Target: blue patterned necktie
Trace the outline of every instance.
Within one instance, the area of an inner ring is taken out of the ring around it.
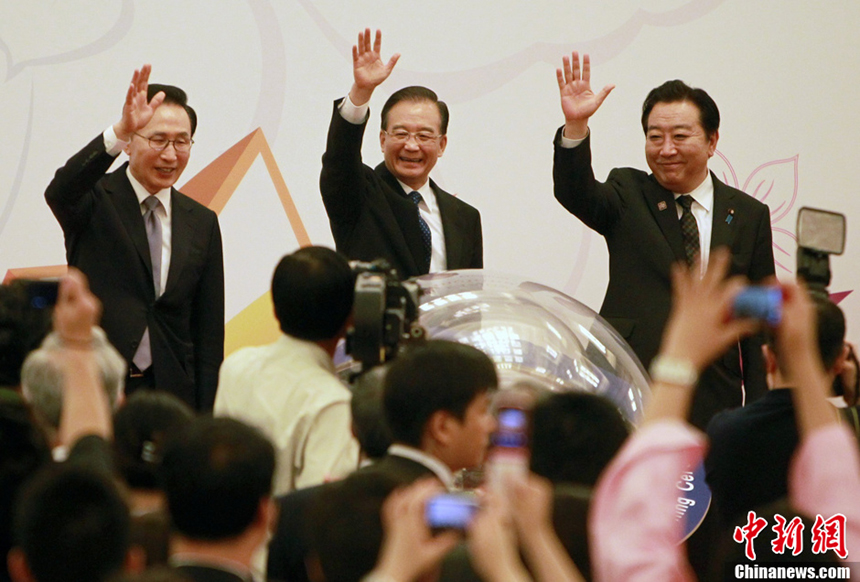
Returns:
[[[677,202],[682,206],[682,213],[680,220],[685,251],[687,265],[692,268],[695,264],[700,254],[700,246],[699,233],[696,220],[691,211],[691,206],[693,202],[693,198],[688,195],[683,195],[677,198]]]
[[[429,266],[431,257],[432,247],[432,236],[429,227],[421,215],[419,209],[418,218],[420,231],[425,253],[424,258]],[[422,195],[416,191],[409,192],[409,197],[417,207],[423,199]]]

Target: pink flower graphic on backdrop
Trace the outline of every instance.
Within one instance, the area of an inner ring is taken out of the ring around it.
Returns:
[[[773,239],[774,258],[777,276],[794,276],[796,261],[797,238],[794,225],[779,224],[793,209],[798,195],[798,154],[790,158],[767,162],[757,167],[741,186],[732,164],[725,155],[718,151],[709,164],[711,170],[725,183],[741,190],[769,206]],[[830,297],[837,304],[853,291],[831,292]]]
[[[793,225],[779,224],[793,210],[798,194],[798,155],[785,159],[767,162],[757,167],[741,186],[733,166],[725,155],[718,151],[709,164],[713,172],[725,183],[743,191],[769,206],[773,239],[774,256],[777,275],[793,275],[796,263],[796,251],[797,241]]]

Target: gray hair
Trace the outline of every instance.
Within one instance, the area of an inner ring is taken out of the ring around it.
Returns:
[[[56,366],[56,352],[63,346],[61,338],[56,332],[52,332],[45,339],[39,348],[28,355],[23,365],[21,373],[21,386],[24,397],[52,428],[59,428],[62,406],[62,388],[63,378],[61,370]],[[112,409],[116,408],[124,388],[127,366],[125,361],[116,349],[110,344],[104,331],[98,327],[93,327],[93,348],[96,361],[99,369],[103,387],[106,391]]]

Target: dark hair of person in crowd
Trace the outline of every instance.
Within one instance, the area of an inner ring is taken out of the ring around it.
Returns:
[[[414,347],[397,357],[391,365],[385,379],[383,400],[386,419],[394,441],[419,448],[426,423],[436,411],[445,411],[463,421],[468,405],[480,394],[497,388],[498,380],[494,364],[488,356],[476,348],[465,344],[443,340],[429,340],[425,343]]]
[[[810,298],[816,310],[818,349],[825,370],[830,370],[843,350],[846,331],[846,324],[844,314],[841,309],[826,296],[816,293],[811,293]],[[771,330],[766,330],[766,342],[771,351],[778,356],[778,350],[774,335]]]
[[[13,553],[20,549],[28,569],[37,582],[58,582],[77,581],[100,582],[123,569],[129,545],[130,516],[128,508],[116,485],[108,475],[73,463],[46,466],[24,487],[16,509],[14,525],[17,547]],[[10,569],[14,560],[10,556]]]
[[[172,522],[176,531],[187,538],[211,541],[230,539],[244,532],[255,520],[261,500],[270,496],[275,465],[275,453],[272,444],[258,430],[231,418],[198,417],[166,442],[162,459],[162,481]]]
[[[117,469],[131,488],[148,489],[159,489],[159,467],[166,438],[173,432],[190,423],[195,413],[182,401],[172,394],[161,391],[140,390],[132,394],[114,415],[114,452]]]
[[[569,483],[594,486],[599,475],[619,450],[630,433],[630,429],[617,407],[606,398],[585,392],[552,393],[538,401],[532,411],[532,437],[531,470],[556,484]]]
[[[384,378],[387,371],[387,366],[377,366],[365,372],[355,380],[352,386],[352,397],[350,405],[352,418],[352,429],[364,455],[372,459],[379,459],[383,457],[392,443],[392,437],[386,421],[383,406],[383,400]]]
[[[22,484],[40,468],[51,462],[51,454],[47,439],[36,423],[28,406],[19,394],[9,389],[0,389],[0,554],[5,557],[13,545],[12,528],[13,510]],[[4,559],[0,571],[0,581],[5,582],[10,580]]]
[[[278,264],[273,275],[271,289],[275,312],[281,329],[285,334],[307,341],[319,341],[333,338],[342,330],[352,311],[354,296],[355,277],[346,258],[332,249],[310,245],[283,257]]]

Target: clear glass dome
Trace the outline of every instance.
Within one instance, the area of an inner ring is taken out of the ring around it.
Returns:
[[[420,303],[420,323],[426,328],[429,337],[467,343],[487,353],[496,362],[503,390],[523,381],[540,385],[551,391],[585,391],[604,396],[613,401],[632,424],[640,422],[644,403],[650,394],[646,375],[638,359],[627,344],[608,323],[588,307],[559,291],[520,277],[479,270],[461,270],[426,275],[417,279],[423,291]]]

